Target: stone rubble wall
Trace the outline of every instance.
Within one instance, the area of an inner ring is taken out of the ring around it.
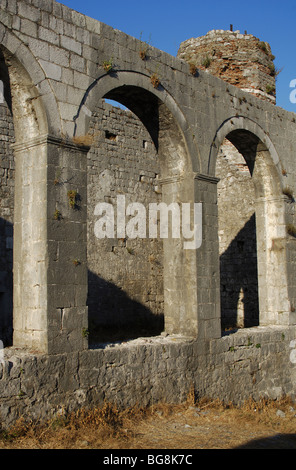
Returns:
[[[123,408],[137,405],[148,406],[158,402],[179,403],[185,401],[190,391],[194,390],[197,397],[219,398],[227,403],[241,404],[250,398],[257,400],[261,398],[275,399],[288,395],[295,399],[296,372],[295,353],[295,328],[268,327],[260,328],[245,329],[234,335],[229,335],[207,343],[199,343],[179,336],[148,338],[141,338],[127,343],[102,345],[100,349],[94,349],[77,353],[54,355],[28,354],[28,351],[11,348],[6,348],[4,364],[0,364],[0,395],[1,399],[0,414],[3,426],[8,426],[21,417],[27,420],[44,420],[63,415],[80,407],[91,408],[101,406],[105,400]]]

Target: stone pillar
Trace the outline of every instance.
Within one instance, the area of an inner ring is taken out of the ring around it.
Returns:
[[[196,284],[196,250],[192,249],[185,249],[184,242],[186,241],[182,235],[182,203],[190,203],[192,207],[193,197],[193,179],[188,180],[179,176],[169,177],[161,180],[163,201],[168,207],[172,204],[176,203],[180,210],[180,236],[175,238],[170,237],[163,239],[163,245],[164,259],[163,263],[164,295],[164,305],[165,331],[170,334],[179,334],[196,337],[198,332],[197,309]],[[169,235],[173,226],[169,224]]]
[[[44,135],[14,146],[16,166],[14,241],[14,346],[28,348],[50,354],[83,349],[87,347],[87,309],[86,305],[87,285],[86,244],[86,149],[50,136]]]
[[[220,179],[201,174],[196,174],[194,179],[195,185],[195,200],[202,202],[203,212],[203,228],[202,244],[196,253],[197,285],[198,319],[198,337],[202,340],[209,340],[221,337],[220,289],[220,272],[219,251],[218,228],[217,184]]]
[[[204,340],[221,337],[220,305],[219,286],[220,282],[219,261],[217,200],[217,185],[218,179],[198,174],[190,174],[185,177],[173,177],[162,180],[163,201],[169,204],[175,201],[191,203],[193,213],[193,203],[201,204],[202,212],[202,222],[197,235],[202,237],[201,244],[197,243],[197,249],[185,249],[184,243],[186,240],[183,235],[180,239],[164,239],[164,277],[165,331],[169,333],[177,333],[195,337]],[[193,222],[193,216],[191,212],[191,222]],[[182,210],[182,218],[184,214]]]
[[[286,227],[284,217],[284,197],[261,197],[256,200],[257,253],[258,257],[258,285],[259,289],[260,325],[289,325],[291,321],[290,303],[289,301],[288,290],[286,250]]]

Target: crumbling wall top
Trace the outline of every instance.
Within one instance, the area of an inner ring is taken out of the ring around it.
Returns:
[[[275,79],[277,72],[273,62],[275,57],[272,54],[270,46],[267,42],[261,41],[256,37],[251,34],[241,34],[240,31],[220,30],[212,30],[202,37],[189,39],[181,43],[178,53],[178,57],[226,81],[231,84],[251,93],[260,98],[275,104]]]

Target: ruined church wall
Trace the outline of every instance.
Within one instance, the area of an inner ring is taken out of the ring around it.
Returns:
[[[52,243],[49,262],[57,293],[41,299],[52,303],[55,315],[50,316],[44,306],[44,318],[55,323],[51,338],[53,343],[70,349],[52,349],[50,354],[36,353],[30,349],[6,348],[0,371],[1,415],[3,422],[10,423],[19,415],[27,417],[51,417],[54,412],[102,403],[104,399],[125,406],[137,403],[143,405],[163,400],[176,402],[183,400],[193,385],[199,396],[217,397],[238,402],[246,398],[265,396],[275,398],[288,394],[295,398],[295,363],[291,354],[295,349],[295,325],[260,327],[221,337],[218,327],[218,287],[215,283],[218,275],[216,228],[217,219],[215,161],[210,159],[217,131],[226,122],[228,132],[241,126],[271,142],[280,160],[274,163],[282,186],[296,187],[295,160],[296,138],[295,116],[238,89],[201,70],[191,76],[188,63],[151,48],[147,62],[139,58],[139,41],[50,0],[25,2],[1,2],[1,39],[6,47],[17,55],[21,46],[23,51],[22,64],[32,59],[30,72],[44,101],[49,121],[49,133],[57,134],[41,142],[48,155],[50,169],[50,218],[54,210],[58,190],[67,217],[70,211],[65,198],[66,188],[54,187],[54,162],[66,162],[69,177],[84,164],[85,150],[81,151],[72,143],[61,140],[61,133],[72,139],[74,127],[73,119],[90,85],[99,80],[109,89],[125,82],[166,102],[174,112],[174,116],[181,128],[188,153],[189,178],[194,178],[194,197],[203,203],[203,243],[196,256],[193,273],[198,282],[190,293],[190,300],[198,317],[198,337],[190,339],[172,335],[119,344],[102,345],[96,349],[83,349],[80,342],[83,324],[79,323],[79,309],[68,306],[80,292],[74,289],[65,266],[78,278],[74,288],[83,286],[78,270],[66,263],[78,251],[83,252],[85,239],[79,238],[80,248],[69,228],[60,223],[62,239],[57,239],[55,229],[59,222],[50,220]],[[289,271],[290,301],[295,295],[295,239],[284,237],[283,244],[288,243],[288,264],[281,264],[279,272]],[[121,171],[117,154],[107,164],[117,183],[132,199],[134,188],[128,185],[129,172]],[[135,158],[134,178],[143,177],[137,188],[145,201],[146,178],[155,178],[149,172],[149,162],[143,174],[137,160],[137,148],[132,153]],[[101,175],[100,159],[106,158],[93,147],[88,156],[88,166]],[[116,75],[103,80],[102,60],[114,57],[117,69]],[[85,211],[72,217],[69,225],[78,227],[76,234],[84,230]],[[163,86],[154,91],[148,78],[156,66]],[[63,292],[53,269],[55,263],[73,296]],[[294,205],[287,202],[285,217],[295,224]],[[89,252],[96,264],[100,251],[93,242]],[[95,204],[97,179],[93,178],[90,196]],[[123,245],[123,264],[133,256]],[[100,137],[105,139],[100,148],[114,147],[114,141]],[[77,335],[73,343],[66,343],[75,326]],[[84,315],[85,311],[83,290],[79,307]],[[100,193],[109,200],[111,187]],[[104,260],[105,268],[109,261],[114,244]],[[87,119],[83,120],[83,112],[81,129],[87,131]],[[149,308],[157,307],[154,300],[149,298]],[[28,149],[31,162],[36,154]],[[55,98],[49,103],[50,90]],[[88,116],[91,110],[87,108],[84,115]],[[134,285],[129,293],[136,293]],[[94,114],[100,115],[100,110],[94,110]],[[57,252],[60,245],[65,251]],[[107,274],[111,279],[111,267]],[[42,243],[49,242],[44,236]],[[119,128],[118,136],[123,137]]]

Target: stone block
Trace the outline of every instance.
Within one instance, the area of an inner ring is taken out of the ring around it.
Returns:
[[[18,14],[22,17],[26,18],[30,20],[35,23],[39,22],[41,18],[41,13],[39,8],[35,8],[35,7],[24,2],[19,2],[18,10]]]
[[[32,21],[27,19],[23,19],[21,20],[20,31],[23,33],[34,38],[37,38],[37,25]]]
[[[85,64],[85,59],[77,54],[71,53],[70,59],[71,69],[82,73],[86,71]]]
[[[38,38],[47,42],[55,45],[59,45],[59,37],[57,33],[47,28],[42,27],[44,26],[39,26],[38,33]]]
[[[55,46],[51,46],[49,47],[50,57],[50,61],[57,65],[64,67],[69,67],[70,62],[69,61],[69,52]]]
[[[72,38],[66,36],[62,36],[61,39],[61,46],[66,49],[70,51],[74,52],[79,55],[81,55],[82,51],[82,47],[81,43],[78,42]]]
[[[53,11],[53,4],[57,3],[53,0],[32,0],[32,4],[37,8],[39,9],[47,12],[50,13]]]

